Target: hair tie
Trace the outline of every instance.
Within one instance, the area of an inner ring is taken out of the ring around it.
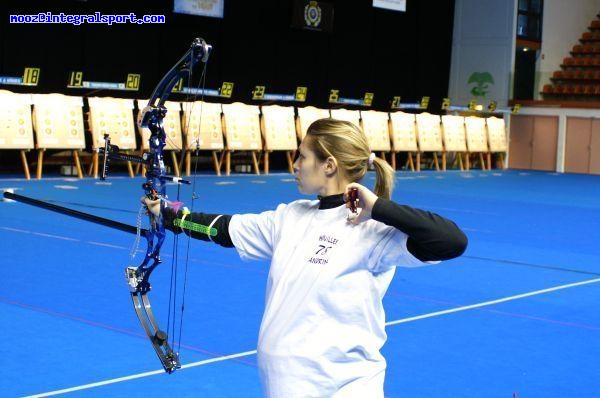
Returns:
[[[371,167],[372,167],[376,156],[375,153],[370,153],[369,157],[368,158],[368,166]]]

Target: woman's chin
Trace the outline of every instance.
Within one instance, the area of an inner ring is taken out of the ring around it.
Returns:
[[[297,182],[298,191],[302,194],[307,195],[309,195],[313,193],[313,192],[305,187],[299,182]]]

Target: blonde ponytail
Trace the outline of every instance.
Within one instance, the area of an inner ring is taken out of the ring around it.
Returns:
[[[376,157],[374,160],[373,165],[376,175],[376,181],[374,191],[375,194],[379,197],[390,199],[394,188],[395,182],[395,173],[392,167],[384,159]]]

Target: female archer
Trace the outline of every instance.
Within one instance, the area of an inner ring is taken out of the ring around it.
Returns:
[[[455,223],[439,215],[390,201],[394,180],[394,171],[388,163],[371,153],[366,137],[361,129],[349,122],[332,119],[320,119],[311,124],[300,145],[294,167],[294,174],[300,193],[318,195],[316,200],[297,200],[259,214],[218,215],[175,210],[157,201],[144,200],[150,211],[158,216],[162,214],[169,229],[226,247],[235,247],[242,259],[270,259],[270,266],[266,295],[266,304],[260,329],[257,351],[261,381],[266,397],[383,397],[386,361],[379,351],[386,340],[385,317],[382,300],[397,267],[417,267],[460,256],[466,250],[467,238]],[[359,183],[370,168],[374,168],[376,176],[374,192]],[[189,225],[209,226],[192,230]]]

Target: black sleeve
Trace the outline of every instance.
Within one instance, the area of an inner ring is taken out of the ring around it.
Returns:
[[[187,235],[193,238],[201,240],[214,242],[224,247],[234,247],[234,246],[228,231],[229,223],[231,219],[231,215],[225,215],[209,214],[196,212],[185,215],[184,210],[179,210],[176,214],[173,209],[166,207],[162,212],[165,223],[165,227],[177,234],[183,232]]]
[[[373,207],[371,215],[374,220],[382,222],[387,225],[394,227],[408,235],[407,248],[410,253],[421,261],[437,261],[450,259],[460,256],[466,250],[468,239],[459,227],[453,222],[443,217],[431,212],[413,208],[405,205],[400,205],[390,200],[378,198]]]

